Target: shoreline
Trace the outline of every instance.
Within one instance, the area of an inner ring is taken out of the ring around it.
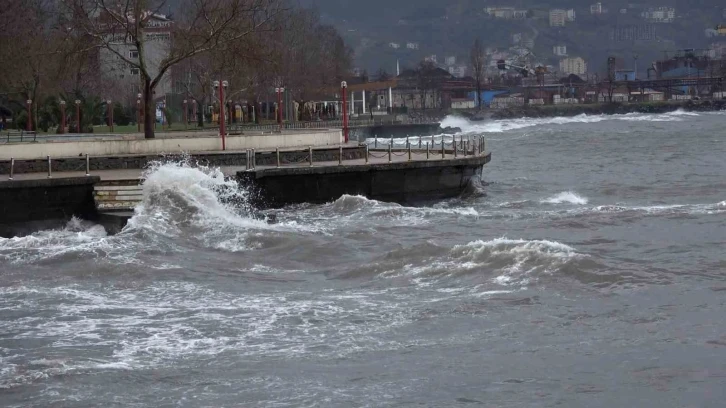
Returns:
[[[726,100],[715,101],[707,100],[705,101],[676,101],[641,103],[614,103],[592,104],[562,105],[537,105],[510,107],[498,110],[484,110],[480,112],[459,112],[460,115],[472,121],[529,118],[562,117],[571,117],[581,115],[610,115],[634,113],[651,113],[655,114],[672,112],[680,109],[691,112],[702,112],[726,110]]]

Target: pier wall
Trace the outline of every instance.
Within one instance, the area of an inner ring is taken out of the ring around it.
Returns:
[[[369,138],[373,138],[376,136],[380,138],[404,138],[408,136],[427,136],[441,134],[442,130],[437,122],[434,124],[403,124],[377,125],[350,129],[350,139],[361,142]]]
[[[0,182],[0,237],[10,237],[30,233],[41,229],[61,227],[73,216],[92,220],[97,212],[93,196],[94,184],[101,180],[97,177],[81,177],[76,178],[41,179],[37,180],[7,181]]]
[[[28,143],[12,143],[3,145],[0,151],[0,160],[8,160],[13,157],[17,160],[28,159],[41,159],[47,156],[56,157],[76,157],[80,155],[103,156],[136,155],[189,152],[198,152],[217,151],[221,150],[221,138],[217,136],[198,136],[196,137],[168,137],[153,139],[137,139],[127,140],[121,139],[62,140]],[[338,129],[322,129],[313,131],[287,131],[280,133],[253,135],[243,135],[227,136],[226,141],[226,149],[232,151],[236,150],[255,149],[260,150],[281,147],[291,148],[312,146],[317,147],[340,144],[342,140],[342,131]]]
[[[360,195],[372,199],[403,204],[414,203],[458,196],[468,186],[471,179],[480,176],[484,165],[491,160],[491,154],[480,156],[454,159],[360,165],[347,165],[324,167],[303,167],[272,169],[237,173],[238,179],[251,189],[255,206],[273,208],[290,204],[305,203],[326,203],[337,199],[343,195]]]

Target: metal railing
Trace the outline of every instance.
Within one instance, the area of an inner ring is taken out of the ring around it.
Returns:
[[[385,159],[391,164],[394,157],[406,157],[408,162],[423,156],[427,161],[440,152],[441,159],[446,159],[447,154],[453,153],[454,159],[458,157],[479,156],[486,153],[484,137],[459,136],[458,141],[455,136],[439,136],[438,144],[436,137],[427,138],[426,143],[423,142],[424,137],[416,137],[413,141],[408,136],[404,142],[398,143],[392,138],[387,139],[387,143],[379,142],[377,136],[372,142],[368,141],[363,147],[365,152],[362,158],[369,165],[372,158]],[[299,155],[300,151],[292,151],[299,156],[283,163],[279,146],[275,150],[275,167],[280,169],[284,164],[291,165],[307,164],[310,168],[314,166],[314,150],[310,145],[305,155]],[[246,149],[245,169],[249,171],[256,170],[257,153],[255,149]],[[91,168],[90,157],[87,153],[85,157],[79,158],[84,162],[74,169],[69,171],[79,171],[85,168],[85,176],[91,176]],[[345,162],[344,146],[339,145],[337,155],[337,164],[342,166]],[[14,181],[16,160],[11,157],[8,180]],[[52,157],[47,155],[47,178],[52,178]],[[75,159],[63,158],[63,163]],[[329,146],[320,150],[330,150]],[[330,159],[323,162],[330,164]],[[361,156],[355,159],[360,160]]]

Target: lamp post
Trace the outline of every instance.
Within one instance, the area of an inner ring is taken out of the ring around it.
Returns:
[[[347,82],[342,80],[341,85],[341,89],[343,101],[342,110],[343,117],[343,121],[344,141],[347,143],[349,139],[348,123],[347,104]]]
[[[76,129],[77,133],[81,133],[80,111],[80,107],[81,101],[77,99],[75,100],[76,110],[76,122],[77,124]]]
[[[138,95],[137,93],[137,130],[140,134],[141,130],[142,114],[141,102],[141,98],[142,96],[140,92]]]
[[[187,105],[188,101],[185,99],[183,101],[183,119],[185,127],[185,131],[188,127],[188,123],[187,116],[188,115],[187,110]]]
[[[60,103],[61,117],[61,121],[60,134],[65,134],[66,120],[65,110],[66,106],[66,101],[61,99]]]
[[[284,93],[285,89],[284,87],[279,87],[274,89],[277,93],[278,105],[278,123],[280,131],[282,131],[283,124],[282,123],[282,93]]]
[[[29,133],[32,129],[32,101],[33,100],[29,99],[26,102],[27,106],[28,118],[26,125],[26,129]]]
[[[219,90],[219,98],[220,114],[219,118],[220,130],[220,134],[222,141],[222,150],[226,150],[226,143],[225,136],[226,138],[225,119],[225,103],[224,90],[228,85],[228,81],[214,81],[214,88]]]
[[[234,110],[233,102],[230,98],[227,102],[226,108],[229,113],[230,117],[229,118],[229,123],[230,125],[234,123],[235,123],[236,113]]]
[[[113,111],[112,102],[110,99],[106,101],[107,103],[107,111],[108,125],[111,133],[115,132],[114,131],[113,118]]]

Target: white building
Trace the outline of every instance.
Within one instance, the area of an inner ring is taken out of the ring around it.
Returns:
[[[651,8],[641,13],[641,17],[649,21],[659,23],[671,23],[675,20],[676,14],[675,8],[667,7],[659,7],[657,8]]]
[[[590,13],[593,15],[598,15],[603,13],[602,4],[603,3],[597,2],[599,3],[592,4],[590,7]]]
[[[435,54],[428,56],[423,59],[428,62],[432,62],[436,64],[438,62],[437,59],[437,55]]]
[[[408,42],[406,46],[407,48],[408,49],[415,50],[419,49],[419,44],[414,42]]]
[[[395,42],[390,42],[389,45],[390,48],[394,49],[398,49],[400,48],[400,44]]]
[[[485,7],[484,12],[489,16],[500,19],[525,19],[527,16],[527,10],[516,9],[512,7]]]
[[[566,11],[566,19],[568,22],[572,22],[576,20],[576,13],[574,9],[570,9]]]
[[[567,19],[567,11],[560,9],[554,9],[549,12],[549,23],[551,27],[564,27],[566,23]]]
[[[566,58],[560,61],[559,65],[559,69],[561,73],[568,75],[573,74],[581,76],[587,74],[587,65],[583,58],[579,57],[573,58]]]
[[[139,53],[136,44],[129,42],[124,35],[116,35],[108,39],[112,49],[103,48],[99,50],[99,62],[101,70],[103,76],[111,80],[128,95],[120,95],[120,97],[136,98],[136,94],[142,92],[140,70],[122,59],[119,54],[132,61],[138,61]],[[162,14],[153,14],[147,21],[143,31],[144,41],[144,51],[143,56],[148,72],[152,79],[158,75],[162,60],[168,56],[171,48],[171,33],[172,21]],[[155,95],[162,96],[171,92],[171,72],[167,71],[155,89]],[[118,95],[113,96],[119,99]]]
[[[445,57],[445,64],[448,66],[452,66],[456,64],[456,57],[454,56],[449,56]]]
[[[553,54],[556,56],[567,56],[567,49],[566,45],[555,45],[557,46],[553,46]]]
[[[450,66],[446,69],[450,74],[458,78],[464,77],[466,76],[468,71],[468,67],[465,65],[458,65],[454,66]]]

